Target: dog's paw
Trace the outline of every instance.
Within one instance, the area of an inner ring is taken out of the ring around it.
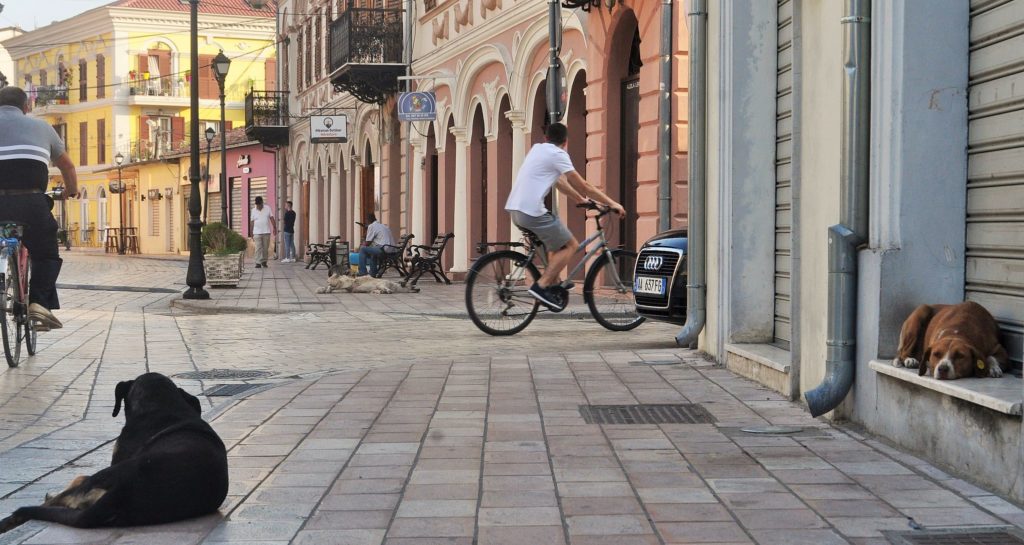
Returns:
[[[994,378],[999,378],[1003,376],[1003,371],[999,362],[996,358],[990,356],[986,359],[989,365],[989,377]]]
[[[322,287],[320,289],[319,287],[316,291],[317,294],[323,294],[327,293],[327,289]]]
[[[905,358],[903,361],[903,366],[910,369],[916,369],[920,367],[920,362],[915,358]]]

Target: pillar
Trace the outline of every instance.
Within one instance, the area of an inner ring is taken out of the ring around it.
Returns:
[[[336,163],[331,165],[328,169],[330,182],[331,186],[330,191],[331,196],[330,209],[330,217],[328,231],[328,236],[343,236],[344,230],[341,224],[342,218],[342,186],[341,181],[340,166]]]
[[[427,238],[425,220],[425,207],[430,206],[425,196],[424,180],[425,140],[416,140],[412,143],[412,160],[411,167],[412,185],[411,190],[412,222],[410,232],[415,235],[414,244],[429,244],[430,242]]]
[[[456,149],[455,164],[455,194],[454,221],[453,262],[452,272],[459,273],[468,271],[469,228],[468,205],[467,155],[468,149],[468,130],[463,127],[452,127],[450,132],[455,138]],[[446,153],[451,151],[446,149]]]
[[[509,110],[505,115],[510,122],[512,127],[512,169],[513,187],[519,171],[527,153],[527,133],[526,112],[522,110]],[[511,218],[509,218],[511,233],[511,240],[518,240],[522,235],[520,230],[511,222]]]

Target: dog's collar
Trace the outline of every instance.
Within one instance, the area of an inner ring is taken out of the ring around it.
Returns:
[[[149,438],[144,445],[144,447],[148,446],[155,442],[156,440],[171,434],[183,431],[195,432],[208,437],[213,438],[222,443],[221,438],[203,421],[204,426],[197,425],[196,422],[187,421],[174,424],[161,430]]]

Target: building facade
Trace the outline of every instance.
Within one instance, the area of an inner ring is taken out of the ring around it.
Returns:
[[[14,79],[15,73],[15,65],[10,53],[3,45],[3,41],[19,36],[24,33],[20,28],[14,27],[8,27],[4,28],[0,28],[0,87],[15,83]]]
[[[292,117],[288,147],[282,151],[288,193],[299,214],[299,240],[323,241],[330,235],[358,242],[367,213],[374,212],[397,233],[414,233],[416,243],[429,243],[437,234],[455,233],[446,264],[456,275],[467,270],[480,242],[517,239],[504,205],[520,164],[532,144],[541,142],[547,121],[545,95],[549,45],[548,6],[544,0],[338,2],[293,0],[281,2],[280,12],[289,47],[281,54]],[[563,119],[570,131],[569,152],[580,173],[624,204],[631,215],[614,228],[614,242],[633,249],[658,230],[659,146],[659,88],[668,88],[673,112],[665,128],[673,133],[669,150],[671,198],[671,226],[686,225],[686,25],[681,4],[671,14],[670,56],[674,67],[672,81],[661,82],[660,65],[663,2],[620,1],[611,9],[594,4],[562,11],[566,114]],[[325,41],[333,29],[371,15],[403,32],[403,15],[411,22],[411,51],[401,51],[411,63],[411,89],[435,92],[439,112],[433,122],[399,123],[394,93],[378,103],[360,101],[345,85],[347,65],[333,56]],[[311,144],[307,116],[324,112],[348,115],[348,142],[343,144]],[[587,230],[584,214],[556,195],[553,204],[581,240]]]
[[[1024,49],[1019,46],[1024,20],[1024,1],[911,0],[862,2],[872,10],[867,18],[846,12],[843,3],[828,0],[708,1],[707,266],[707,323],[699,346],[732,369],[800,400],[829,377],[827,361],[832,354],[829,331],[830,227],[842,222],[844,165],[852,160],[866,165],[867,233],[856,255],[855,352],[852,390],[831,414],[863,425],[866,429],[1020,501],[1024,496],[1024,468],[1021,411],[1024,386],[1020,377],[1024,331],[1024,102]],[[901,324],[918,304],[966,301],[980,302],[998,319],[1012,364],[1005,377],[939,381],[893,365]],[[858,71],[871,81],[863,101],[868,145],[857,153],[844,144],[846,77],[852,56],[844,24],[868,24],[870,29],[860,44],[871,52]]]
[[[126,165],[162,157],[181,145],[189,133],[190,85],[189,6],[176,0],[117,0],[107,5],[4,41],[17,67],[11,83],[25,88],[34,102],[33,114],[52,124],[64,140],[71,158],[78,168],[81,198],[67,202],[67,224],[76,245],[103,245],[107,227],[117,227],[122,206],[129,222],[139,215],[142,192],[128,170],[125,194],[111,194],[109,184],[116,179],[115,156],[123,154]],[[244,124],[244,95],[250,88],[276,88],[275,16],[271,10],[253,10],[242,0],[229,0],[201,4],[199,21],[200,35],[200,133],[208,126],[220,131],[219,87],[210,68],[213,57],[221,50],[233,61],[225,85],[227,126]]]

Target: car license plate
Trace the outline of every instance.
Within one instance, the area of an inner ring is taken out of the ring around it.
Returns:
[[[665,279],[656,277],[646,277],[640,276],[635,279],[634,288],[634,292],[640,294],[647,294],[664,295],[665,291]]]

